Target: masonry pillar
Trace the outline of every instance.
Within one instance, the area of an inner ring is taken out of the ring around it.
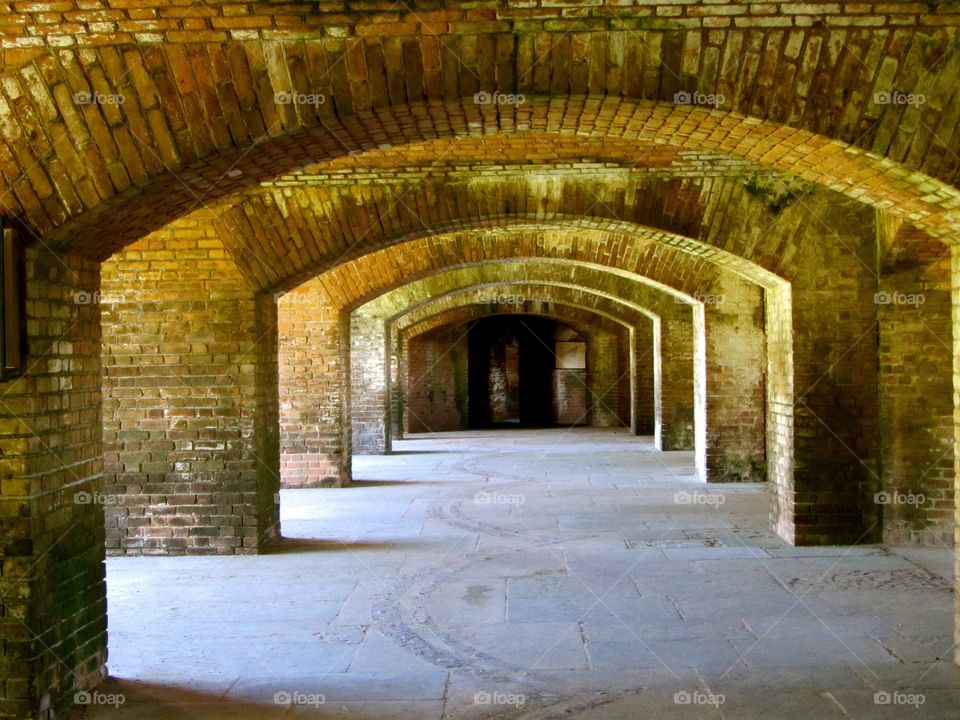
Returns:
[[[879,326],[880,460],[882,487],[876,498],[883,512],[883,541],[892,544],[920,544],[949,547],[953,544],[954,476],[952,381],[952,342],[949,252],[937,242],[915,230],[903,230],[899,243],[928,248],[932,261],[896,257],[896,245],[881,266],[876,303]],[[912,232],[916,239],[905,236]]]
[[[797,263],[801,269],[792,279],[793,360],[794,374],[794,542],[799,545],[866,543],[879,541],[881,534],[880,508],[873,500],[879,488],[878,459],[878,332],[874,299],[877,278],[869,269],[876,266],[870,215],[859,205],[834,205],[823,221],[829,232],[812,223],[811,232],[815,237],[816,261]]]
[[[384,454],[387,450],[388,441],[387,370],[387,350],[386,323],[384,318],[374,315],[367,315],[355,310],[350,316],[351,376],[351,402],[352,444],[353,451],[358,454]]]
[[[633,431],[633,418],[632,411],[633,399],[636,395],[634,380],[635,371],[632,347],[632,329],[618,325],[615,331],[618,345],[617,359],[618,399],[617,413],[618,417],[618,426]]]
[[[764,307],[767,363],[765,388],[766,472],[771,494],[770,525],[777,534],[792,542],[794,537],[795,499],[794,466],[794,386],[792,289],[785,285],[764,287]]]
[[[763,288],[724,276],[711,292],[703,297],[705,314],[706,390],[706,472],[708,482],[761,482],[766,479],[765,426],[765,356],[763,324]]]
[[[694,392],[693,325],[691,321],[690,306],[678,304],[676,312],[661,318],[660,352],[661,386],[660,428],[657,437],[657,448],[663,451],[694,450]]]
[[[258,296],[237,269],[208,222],[184,219],[126,248],[103,264],[102,290],[104,343],[104,435],[107,544],[109,554],[249,554],[265,550],[279,535],[276,495],[279,479],[276,349],[276,308],[271,296]]]
[[[349,345],[349,320],[321,290],[312,287],[308,290],[295,290],[280,297],[278,306],[279,354],[281,475],[283,487],[315,487],[344,485],[350,480],[349,421],[350,360]]]
[[[954,662],[960,665],[960,505],[955,501],[960,495],[960,246],[954,245],[951,250],[952,341],[953,353],[953,403],[954,425],[954,524],[955,614],[954,633],[955,637],[954,652]]]
[[[658,414],[661,404],[659,398],[660,392],[659,339],[660,319],[644,318],[631,330],[632,356],[635,377],[632,408],[632,429],[634,434],[640,436],[655,436],[659,423]]]
[[[96,686],[106,674],[106,596],[104,562],[103,470],[101,436],[100,309],[96,302],[99,284],[99,263],[31,248],[26,251],[25,309],[27,341],[21,377],[0,382],[0,440],[3,452],[0,461],[0,520],[2,571],[0,575],[0,624],[3,640],[3,661],[0,665],[0,717],[35,718],[48,710],[61,717],[73,706],[74,692]]]
[[[403,437],[402,417],[403,393],[403,387],[401,379],[402,357],[402,346],[397,333],[393,328],[387,327],[387,346],[388,350],[387,369],[387,381],[388,417],[386,451],[389,453],[392,449],[392,441]]]
[[[587,345],[587,383],[589,391],[590,409],[588,416],[592,427],[613,428],[622,426],[617,414],[619,403],[619,344],[617,336],[606,330],[596,330],[589,335]]]
[[[469,401],[468,368],[469,345],[463,326],[442,326],[427,333],[404,339],[403,366],[406,430],[411,433],[456,431],[469,428]]]

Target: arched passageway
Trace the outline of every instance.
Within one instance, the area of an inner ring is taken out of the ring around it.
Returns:
[[[147,2],[94,10],[67,2],[13,5],[0,20],[0,204],[4,217],[4,374],[0,386],[2,596],[7,627],[1,712],[13,717],[59,716],[107,673],[104,555],[259,555],[283,547],[278,500],[295,486],[336,485],[328,493],[366,491],[350,462],[357,449],[365,468],[390,467],[413,406],[403,384],[430,334],[522,314],[564,324],[613,352],[587,360],[588,420],[630,426],[608,434],[654,462],[690,464],[694,482],[766,481],[769,522],[731,528],[775,538],[783,555],[809,545],[950,545],[955,511],[958,232],[957,16],[950,6],[599,5],[582,11],[481,2],[472,7],[402,5],[384,13],[344,4],[264,7],[211,0],[202,9]],[[901,572],[901,603],[936,583],[893,560],[894,570],[863,565],[863,573]],[[793,569],[787,588],[817,588],[806,573]],[[506,397],[489,415],[512,421],[517,413]],[[614,402],[600,376],[598,361],[616,376]],[[559,528],[579,520],[547,513],[540,521]],[[442,518],[477,529],[491,518]],[[655,525],[669,515],[636,506]],[[668,559],[670,537],[655,547]]]

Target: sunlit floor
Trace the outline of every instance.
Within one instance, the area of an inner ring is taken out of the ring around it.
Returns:
[[[111,679],[99,691],[123,695],[123,706],[88,706],[82,718],[353,718],[357,720],[464,718],[960,718],[960,672],[950,663],[953,641],[952,553],[945,549],[897,550],[885,547],[789,548],[767,529],[768,500],[763,485],[701,485],[692,476],[692,453],[656,453],[649,441],[620,432],[582,429],[451,433],[396,442],[394,456],[355,458],[355,485],[345,489],[295,490],[282,492],[283,546],[278,554],[253,557],[112,558],[108,562]]]

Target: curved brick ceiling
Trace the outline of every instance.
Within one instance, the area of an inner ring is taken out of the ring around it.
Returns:
[[[499,210],[516,206],[510,194],[491,195],[478,191],[475,196],[462,195],[450,187],[450,200],[477,200],[463,211],[476,213],[476,219],[451,222],[445,219],[446,204],[423,206],[423,214],[397,210],[395,218],[389,214],[389,205],[363,204],[377,235],[370,247],[395,244],[338,264],[315,281],[327,286],[329,295],[341,305],[355,304],[393,282],[399,284],[433,269],[481,260],[519,256],[571,259],[621,268],[688,293],[702,291],[706,280],[686,279],[687,275],[709,272],[706,268],[725,267],[769,288],[779,282],[774,273],[738,256],[749,256],[779,271],[785,260],[785,248],[779,243],[764,244],[766,229],[776,227],[777,217],[767,223],[756,222],[756,233],[733,232],[714,240],[734,213],[726,212],[704,231],[708,241],[700,241],[669,233],[657,232],[609,216],[631,218],[642,211],[647,198],[640,189],[625,196],[618,187],[607,197],[581,189],[562,186],[552,195],[550,212],[506,215]],[[310,264],[310,250],[325,246],[325,239],[336,237],[336,228],[312,220],[312,207],[304,214],[288,206],[288,225],[303,228],[293,250],[284,258],[268,255],[273,225],[258,225],[245,236],[262,240],[257,246],[237,250],[239,234],[220,233],[225,242],[233,242],[232,252],[241,269],[262,288],[290,287],[291,283],[282,281],[284,271],[296,279],[305,273],[296,268]],[[566,209],[576,213],[583,208],[597,211],[596,217],[565,216]],[[522,183],[518,188],[521,197],[533,196],[535,188]],[[761,201],[753,201],[759,214],[765,211]],[[319,228],[327,229],[313,244]],[[437,223],[425,228],[424,222]]]
[[[558,20],[558,28],[547,30],[543,19],[448,22],[425,36],[415,34],[422,26],[388,14],[385,23],[335,26],[349,37],[329,36],[323,13],[294,40],[233,39],[240,30],[212,30],[204,7],[192,21],[196,29],[107,35],[126,25],[167,25],[178,10],[167,8],[157,17],[131,18],[128,10],[104,11],[105,19],[77,23],[74,36],[60,30],[55,11],[45,22],[15,12],[5,24],[8,66],[0,80],[0,170],[2,207],[42,235],[99,207],[85,234],[67,226],[57,240],[81,236],[80,252],[101,257],[192,208],[322,160],[364,149],[456,136],[546,132],[560,136],[621,136],[639,143],[672,146],[676,152],[707,152],[711,162],[754,163],[836,188],[869,203],[892,207],[934,231],[955,222],[956,190],[929,178],[955,183],[958,169],[956,78],[958,61],[952,15],[903,13],[837,15],[825,4],[821,12],[789,14],[776,7],[771,17],[755,17],[750,5],[729,5],[745,17],[685,17],[648,20],[652,8],[593,8],[596,18]],[[678,92],[723,95],[719,109],[674,104]],[[476,91],[524,94],[526,102],[518,106],[475,103]],[[874,93],[891,91],[924,96],[923,104],[877,104]],[[276,93],[322,94],[322,105],[277,104]],[[96,228],[113,220],[128,228],[126,236],[98,237]],[[276,17],[253,19],[275,28],[279,16],[292,21],[280,5]],[[76,94],[115,99],[77,105]],[[487,14],[520,12],[490,7]],[[91,26],[104,26],[104,33],[88,33]],[[242,15],[250,7],[228,4]],[[149,42],[174,37],[168,45]]]
[[[598,327],[611,332],[630,326],[625,321],[614,319],[601,312],[557,301],[541,300],[530,300],[518,305],[514,303],[500,304],[470,304],[424,313],[412,313],[397,320],[392,328],[403,338],[412,338],[425,334],[442,327],[458,327],[473,320],[494,316],[517,315],[530,315],[552,319],[567,325],[583,336],[592,328]]]
[[[708,292],[723,275],[739,278],[736,274],[720,265],[658,242],[591,228],[518,227],[499,230],[475,230],[421,238],[369,254],[319,275],[295,289],[291,294],[322,292],[332,306],[369,312],[375,308],[402,307],[406,298],[414,296],[425,286],[439,287],[446,281],[495,282],[506,277],[505,273],[528,273],[529,277],[548,277],[586,285],[597,282],[606,287],[624,288],[623,292],[654,293],[673,303],[670,294],[690,296]]]
[[[494,298],[501,294],[514,295],[516,284],[546,284],[580,290],[611,299],[627,302],[649,314],[662,315],[689,315],[688,305],[679,298],[631,278],[598,266],[586,266],[570,261],[543,262],[542,260],[519,259],[478,263],[436,272],[383,293],[358,308],[356,312],[363,315],[384,317],[390,320],[447,295],[458,295],[467,303],[479,297]]]
[[[276,188],[250,197],[247,202],[222,214],[214,225],[242,271],[259,287],[285,286],[372,251],[414,237],[477,225],[491,227],[564,215],[622,219],[692,237],[701,235],[704,207],[713,197],[718,205],[724,181],[654,180],[622,176],[606,180],[595,174],[570,175],[564,178],[546,178],[538,176],[497,177],[496,173],[474,172],[470,178],[458,183],[445,180],[394,182],[387,176],[378,184],[298,188]]]
[[[477,305],[475,299],[477,291],[501,289],[511,295],[524,296],[524,307],[534,308],[545,303],[559,303],[595,313],[622,325],[633,326],[661,317],[639,303],[596,289],[580,287],[556,281],[545,281],[512,279],[501,283],[457,288],[432,298],[426,298],[414,305],[404,308],[388,321],[398,329],[404,330],[440,312]],[[672,320],[680,322],[691,322],[691,314],[686,306],[678,305],[675,310],[671,309]],[[479,303],[488,308],[498,307],[489,303]]]

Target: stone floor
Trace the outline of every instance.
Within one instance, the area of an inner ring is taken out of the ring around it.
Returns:
[[[613,430],[453,432],[398,442],[394,456],[356,458],[354,487],[282,492],[283,549],[260,557],[108,559],[111,678],[79,716],[87,718],[352,718],[358,720],[473,718],[926,718],[960,718],[960,672],[951,664],[953,601],[949,550],[879,547],[791,548],[767,531],[767,496],[764,486],[701,485],[693,478],[691,453],[656,453],[649,442]]]

